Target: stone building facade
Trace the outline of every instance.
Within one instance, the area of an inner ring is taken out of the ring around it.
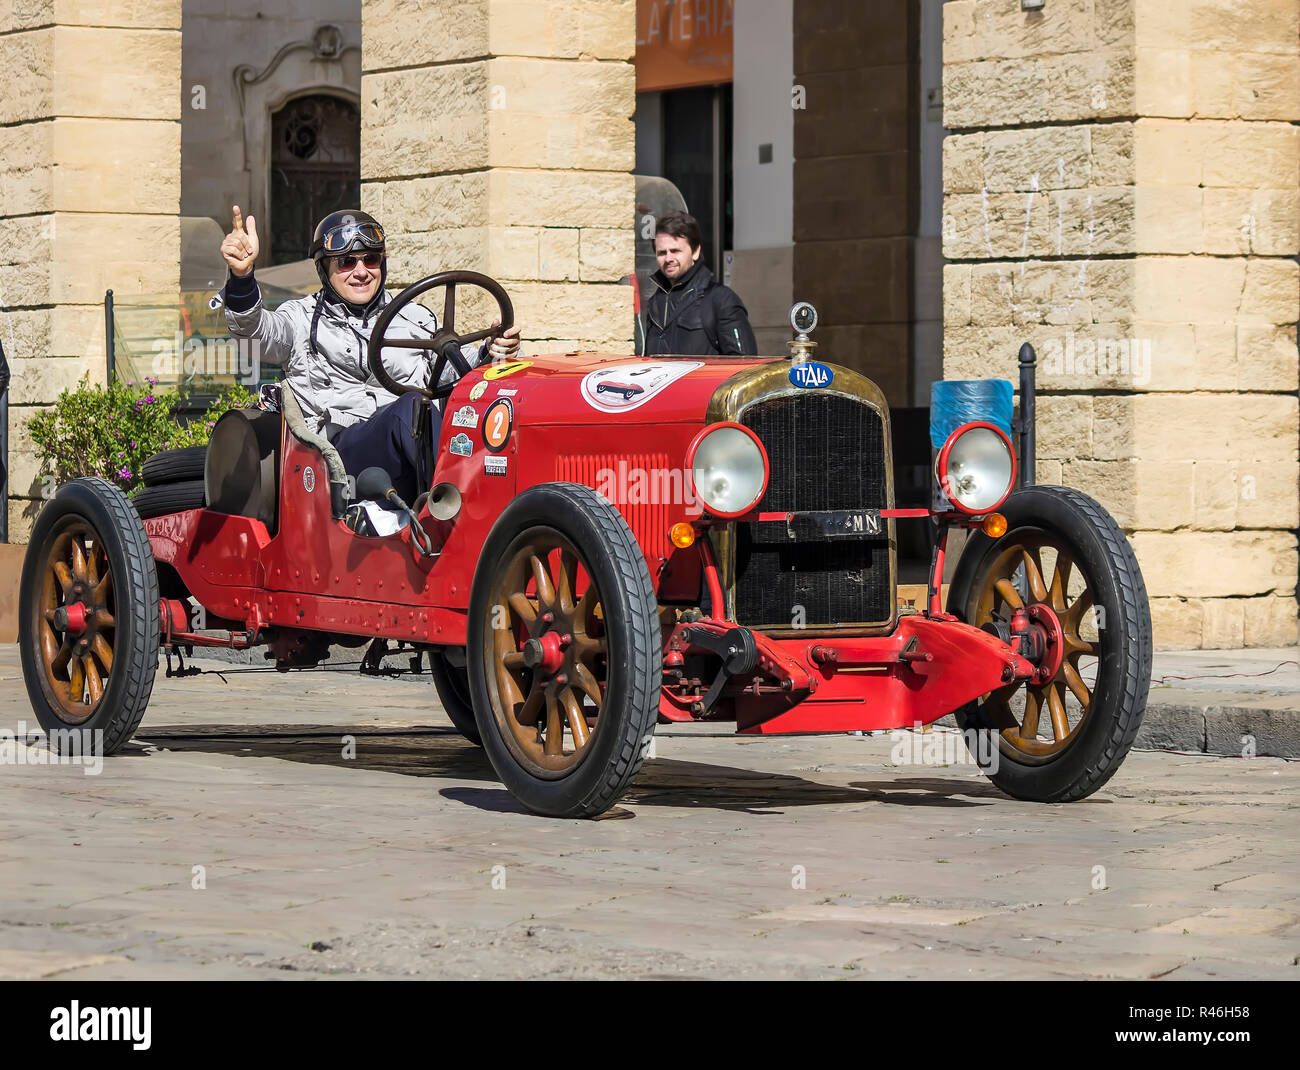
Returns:
[[[0,5],[0,67],[7,72],[0,94],[0,214],[6,233],[0,248],[0,331],[14,371],[10,392],[9,531],[11,541],[23,542],[39,504],[40,475],[25,430],[26,417],[87,373],[102,380],[105,367],[104,292],[110,286],[141,293],[173,292],[179,285],[181,11],[179,0],[97,3],[86,0],[13,0]]]
[[[1036,13],[999,0],[952,0],[944,5],[944,257],[944,369],[947,377],[1014,376],[1017,347],[1029,340],[1040,354],[1039,481],[1076,485],[1104,502],[1131,535],[1151,596],[1157,643],[1166,646],[1230,647],[1295,643],[1297,560],[1297,320],[1300,238],[1300,5],[1293,0],[1184,0],[1050,0]]]
[[[826,355],[877,377],[894,405],[925,405],[932,377],[1015,377],[1015,351],[1028,340],[1040,353],[1039,480],[1074,484],[1098,497],[1131,533],[1149,585],[1160,646],[1240,646],[1296,642],[1298,415],[1296,325],[1300,303],[1300,0],[1049,0],[1029,12],[1016,0],[733,0],[736,34],[736,202],[753,214],[778,196],[766,225],[737,224],[736,286],[753,289],[763,338],[778,338],[786,300],[807,297],[822,307]],[[360,106],[360,202],[392,231],[391,284],[449,266],[479,269],[505,282],[532,347],[628,350],[631,338],[635,148],[637,0],[355,0],[235,16],[207,0],[0,0],[0,211],[8,237],[0,251],[0,333],[12,362],[9,530],[21,542],[39,506],[39,473],[23,428],[25,418],[84,374],[104,375],[103,293],[161,294],[180,286],[181,216],[222,217],[230,198],[265,212],[268,134],[278,109],[305,93],[330,93]],[[801,106],[782,112],[787,78],[804,90]],[[206,85],[206,110],[194,108],[194,85]],[[339,27],[339,41],[316,38],[324,24]]]
[[[580,347],[626,351],[632,340],[632,287],[620,284],[633,264],[634,58],[635,51],[634,0],[568,0],[560,4],[527,0],[466,0],[414,8],[395,0],[367,0],[363,5],[362,140],[362,207],[384,221],[392,234],[391,279],[405,285],[429,271],[455,267],[483,271],[506,284],[531,343],[555,352]]]

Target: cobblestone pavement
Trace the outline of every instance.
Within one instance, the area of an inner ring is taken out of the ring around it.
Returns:
[[[895,766],[890,737],[822,736],[749,741],[699,726],[660,729],[655,753],[621,806],[599,822],[554,821],[521,812],[478,751],[453,733],[427,679],[370,680],[345,671],[290,674],[232,672],[159,682],[135,743],[91,777],[78,767],[0,764],[0,977],[129,978],[339,977],[1300,978],[1300,863],[1296,851],[1298,764],[1136,751],[1102,792],[1081,803],[1047,806],[1011,801],[968,767]],[[34,727],[13,646],[0,647],[0,728]],[[355,739],[355,758],[344,758],[346,735]]]

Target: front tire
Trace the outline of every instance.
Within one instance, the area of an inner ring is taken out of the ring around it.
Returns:
[[[84,478],[63,485],[37,518],[25,557],[20,590],[20,654],[27,690],[37,719],[55,747],[55,731],[66,728],[102,732],[103,754],[114,753],[131,738],[148,705],[157,669],[159,648],[159,588],[156,566],[143,525],[124,493],[100,478]]]
[[[997,768],[989,777],[1002,790],[1016,798],[1046,802],[1076,801],[1094,793],[1115,773],[1134,742],[1144,714],[1151,674],[1152,636],[1146,588],[1133,550],[1117,524],[1097,502],[1074,488],[1035,485],[1013,494],[999,511],[1007,518],[1008,531],[996,540],[976,531],[967,543],[950,589],[948,611],[976,627],[1004,628],[1018,608],[1042,622],[1053,640],[1045,646],[1043,679],[1004,687],[955,712],[959,726],[998,732]]]
[[[642,765],[657,719],[662,660],[655,594],[642,551],[623,517],[590,487],[555,482],[527,489],[506,507],[486,540],[475,576],[468,623],[470,681],[479,733],[490,761],[506,787],[529,809],[551,817],[593,817],[612,807]]]

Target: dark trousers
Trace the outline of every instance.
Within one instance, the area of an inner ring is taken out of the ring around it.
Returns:
[[[418,486],[417,450],[429,447],[416,441],[416,432],[421,395],[410,393],[378,409],[369,419],[342,429],[332,440],[349,475],[356,477],[367,467],[379,467],[389,475],[398,494],[410,506],[428,486]],[[435,449],[440,429],[441,415],[436,406],[430,406],[432,427],[427,430]]]

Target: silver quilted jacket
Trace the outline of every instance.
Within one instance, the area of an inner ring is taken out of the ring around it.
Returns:
[[[386,291],[382,301],[364,320],[337,301],[324,301],[317,327],[315,354],[311,352],[310,336],[319,294],[291,300],[274,309],[264,309],[260,296],[253,307],[240,313],[226,308],[227,325],[233,337],[254,339],[260,343],[261,359],[281,364],[285,371],[284,381],[292,388],[312,429],[330,436],[342,428],[369,418],[379,408],[397,399],[368,372],[366,352],[372,328],[393,295]],[[397,382],[427,386],[435,354],[427,350],[387,347],[383,352],[384,367]],[[438,328],[436,316],[425,307],[412,304],[403,309],[388,327],[388,337],[429,338]],[[478,363],[481,345],[468,345],[462,349],[471,366]],[[448,365],[440,380],[444,383],[455,378],[456,372]]]

